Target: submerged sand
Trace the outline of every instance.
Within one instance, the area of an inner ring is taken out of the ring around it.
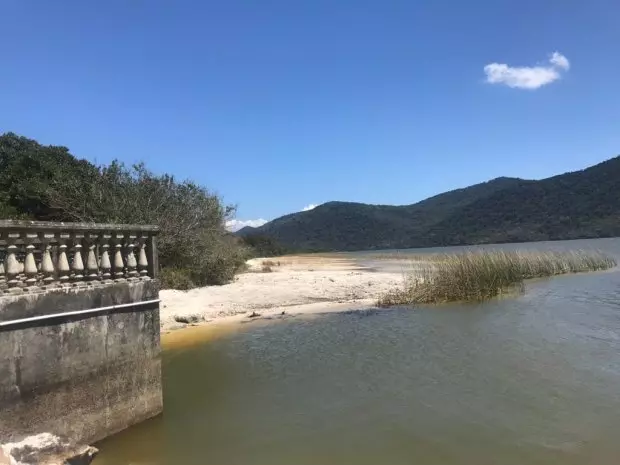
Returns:
[[[276,315],[337,311],[349,308],[368,308],[375,305],[379,296],[389,290],[403,284],[403,273],[376,270],[361,266],[351,259],[334,256],[317,256],[309,255],[249,260],[248,271],[237,276],[232,283],[220,286],[211,286],[184,291],[172,290],[162,290],[159,295],[162,300],[160,314],[162,331],[167,331],[195,324],[241,320],[256,316],[267,317]],[[273,271],[265,271],[268,267]]]

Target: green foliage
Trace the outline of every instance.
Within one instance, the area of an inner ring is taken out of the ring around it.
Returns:
[[[53,182],[59,185],[70,179],[78,179],[86,186],[97,174],[97,168],[86,160],[79,160],[70,154],[66,147],[52,146],[42,146],[35,141],[9,132],[0,136],[0,203],[11,208],[0,208],[0,214],[4,217],[13,218],[17,216],[45,220],[66,220],[63,215],[50,206],[48,196],[50,186]]]
[[[312,210],[284,216],[252,230],[251,234],[267,235],[287,248],[319,251],[362,250],[445,246],[456,245],[589,238],[620,236],[620,156],[581,171],[536,181],[511,178],[502,178],[441,194],[411,205],[393,206],[340,202],[330,202],[319,206]]]
[[[248,250],[240,244],[234,236],[228,234],[224,234],[217,237],[210,237],[205,240],[201,246],[200,250],[201,260],[194,262],[190,267],[192,279],[197,283],[220,284],[224,284],[231,281],[236,273],[244,270],[246,261],[249,256]]]
[[[78,160],[64,147],[42,146],[35,141],[10,133],[0,136],[0,215],[5,218],[27,217],[41,220],[141,224],[157,224],[161,231],[158,237],[159,263],[163,269],[170,269],[170,279],[166,278],[165,282],[201,285],[229,282],[245,261],[248,250],[226,231],[225,222],[234,211],[233,207],[224,205],[220,198],[203,187],[190,181],[179,181],[169,174],[157,175],[148,170],[144,164],[129,166],[117,161],[105,166],[96,166],[85,160]]]
[[[246,236],[241,236],[241,240],[249,249],[252,257],[271,257],[284,255],[294,253],[292,249],[282,246],[274,239],[268,236],[257,234],[251,234]]]
[[[27,215],[21,213],[14,207],[10,203],[10,199],[8,193],[4,192],[0,192],[0,219],[4,219],[8,218],[15,219],[27,219]]]
[[[546,277],[568,273],[604,270],[616,266],[616,260],[601,253],[584,251],[554,252],[484,251],[480,252],[435,256],[430,263],[419,268],[409,276],[403,288],[390,291],[379,299],[379,306],[426,304],[459,301],[480,301],[495,297],[511,289],[522,289],[524,279]]]
[[[159,276],[162,288],[167,289],[188,290],[196,287],[195,283],[192,280],[190,271],[186,269],[170,268],[161,269],[160,276]]]
[[[114,161],[110,166],[100,168],[100,176],[88,186],[81,185],[79,181],[74,181],[67,186],[56,185],[50,195],[52,206],[77,221],[154,224],[160,225],[161,230],[158,240],[161,266],[179,269],[186,269],[195,285],[220,284],[230,281],[245,259],[246,252],[225,230],[225,221],[232,210],[222,204],[221,200],[201,186],[189,181],[178,182],[172,175],[155,175],[140,164],[129,167]]]

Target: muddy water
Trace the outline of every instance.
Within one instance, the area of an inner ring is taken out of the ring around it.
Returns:
[[[574,464],[618,465],[620,454],[620,271],[560,277],[528,283],[525,295],[482,304],[295,317],[269,322],[252,322],[232,328],[194,328],[165,337],[164,364],[165,414],[121,433],[99,444],[102,452],[94,464],[356,465],[399,464],[475,465]]]

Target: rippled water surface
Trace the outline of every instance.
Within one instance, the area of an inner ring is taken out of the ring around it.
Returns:
[[[620,274],[618,270],[528,282],[525,295],[481,304],[373,311],[289,318],[271,322],[251,322],[223,334],[213,328],[194,328],[164,338],[164,415],[134,427],[99,444],[102,452],[94,464],[364,465],[457,464],[477,465],[572,464],[618,465],[620,459]],[[620,256],[620,240],[577,242],[615,254]]]

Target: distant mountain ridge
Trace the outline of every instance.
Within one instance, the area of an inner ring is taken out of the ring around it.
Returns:
[[[536,181],[504,177],[440,194],[411,205],[394,206],[344,202],[328,202],[313,209],[283,216],[256,228],[244,228],[236,233],[243,236],[259,234],[270,237],[284,246],[296,249],[338,251],[423,247],[491,243],[570,239],[620,236],[620,156],[582,170],[568,173]]]

